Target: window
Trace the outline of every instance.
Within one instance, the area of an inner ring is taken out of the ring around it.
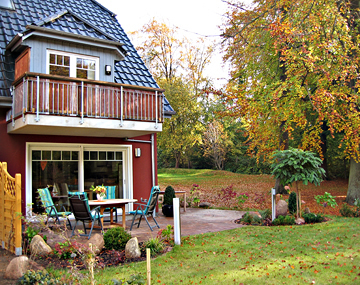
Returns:
[[[50,74],[87,79],[98,80],[99,74],[98,69],[99,63],[99,59],[95,57],[88,56],[68,53],[57,51],[52,50],[48,50],[48,69],[47,73]]]
[[[0,0],[0,8],[3,8],[15,10],[14,5],[12,0]]]

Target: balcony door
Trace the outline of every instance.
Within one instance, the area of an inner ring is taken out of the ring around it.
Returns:
[[[36,189],[48,187],[53,197],[54,203],[59,204],[67,204],[67,199],[68,191],[86,191],[90,199],[96,198],[90,189],[92,185],[115,186],[115,198],[133,198],[132,187],[131,159],[131,146],[88,145],[58,144],[28,144],[27,178],[27,203],[32,203],[34,212],[38,212],[42,210],[40,200]]]

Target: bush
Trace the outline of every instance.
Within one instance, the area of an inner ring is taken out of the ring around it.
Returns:
[[[267,209],[263,210],[259,210],[259,212],[263,220],[268,219],[272,217],[272,210],[270,209]]]
[[[251,215],[249,212],[246,212],[241,219],[242,222],[248,224],[261,224],[262,220],[260,217]]]
[[[356,212],[349,207],[348,204],[344,203],[341,208],[340,210],[340,214],[345,217],[354,217],[356,214]]]
[[[46,270],[43,271],[39,271],[29,270],[18,280],[18,284],[49,284],[47,285],[54,284],[62,284],[60,280],[58,278],[52,277],[48,272],[47,274]]]
[[[173,187],[171,186],[167,186],[165,190],[164,197],[163,205],[173,205],[173,198],[175,198],[175,191]]]
[[[294,225],[295,223],[295,218],[291,216],[279,216],[279,217],[273,220],[272,223],[274,226],[285,225]]]
[[[104,237],[105,248],[108,249],[121,250],[125,249],[126,244],[131,238],[131,234],[127,233],[122,227],[117,227],[109,229],[105,232]]]
[[[156,238],[152,238],[143,243],[143,247],[145,248],[149,248],[151,252],[151,256],[155,256],[163,251],[165,247],[164,242],[157,237]]]
[[[303,214],[303,217],[305,221],[305,223],[319,223],[324,221],[324,216],[320,214],[317,215],[313,213],[305,213],[307,214]]]
[[[291,214],[295,214],[297,211],[297,196],[295,192],[291,192],[289,196],[288,203],[288,207],[289,211]]]

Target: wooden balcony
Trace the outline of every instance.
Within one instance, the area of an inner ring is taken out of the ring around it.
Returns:
[[[105,82],[41,74],[27,73],[23,77],[14,82],[12,109],[7,113],[8,127],[8,133],[29,133],[42,134],[44,131],[39,131],[39,127],[43,125],[48,127],[55,126],[79,129],[75,133],[79,134],[80,127],[87,128],[104,129],[111,128],[112,132],[106,136],[114,136],[114,130],[122,131],[130,129],[139,131],[138,136],[143,133],[158,132],[161,127],[164,118],[163,103],[163,90],[159,89]],[[115,137],[127,137],[126,132],[118,132]],[[23,127],[37,126],[37,131],[28,128],[25,132]],[[80,135],[90,135],[86,132],[80,131]]]

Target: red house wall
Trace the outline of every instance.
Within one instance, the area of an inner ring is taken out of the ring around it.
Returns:
[[[151,143],[128,142],[120,138],[108,138],[61,136],[26,135],[14,134],[7,134],[7,125],[5,117],[6,113],[6,109],[0,109],[0,162],[7,162],[9,174],[13,176],[17,173],[22,174],[22,210],[25,214],[25,199],[26,147],[26,142],[68,143],[81,143],[102,144],[133,145],[133,150],[136,148],[141,148],[141,157],[138,158],[134,156],[134,150],[132,154],[133,160],[133,188],[134,198],[140,200],[141,198],[148,199],[152,185],[151,158]],[[157,186],[157,162],[156,139],[156,134],[155,137],[155,184]],[[144,135],[146,136],[137,137],[132,139],[147,141],[151,141],[151,135]]]

